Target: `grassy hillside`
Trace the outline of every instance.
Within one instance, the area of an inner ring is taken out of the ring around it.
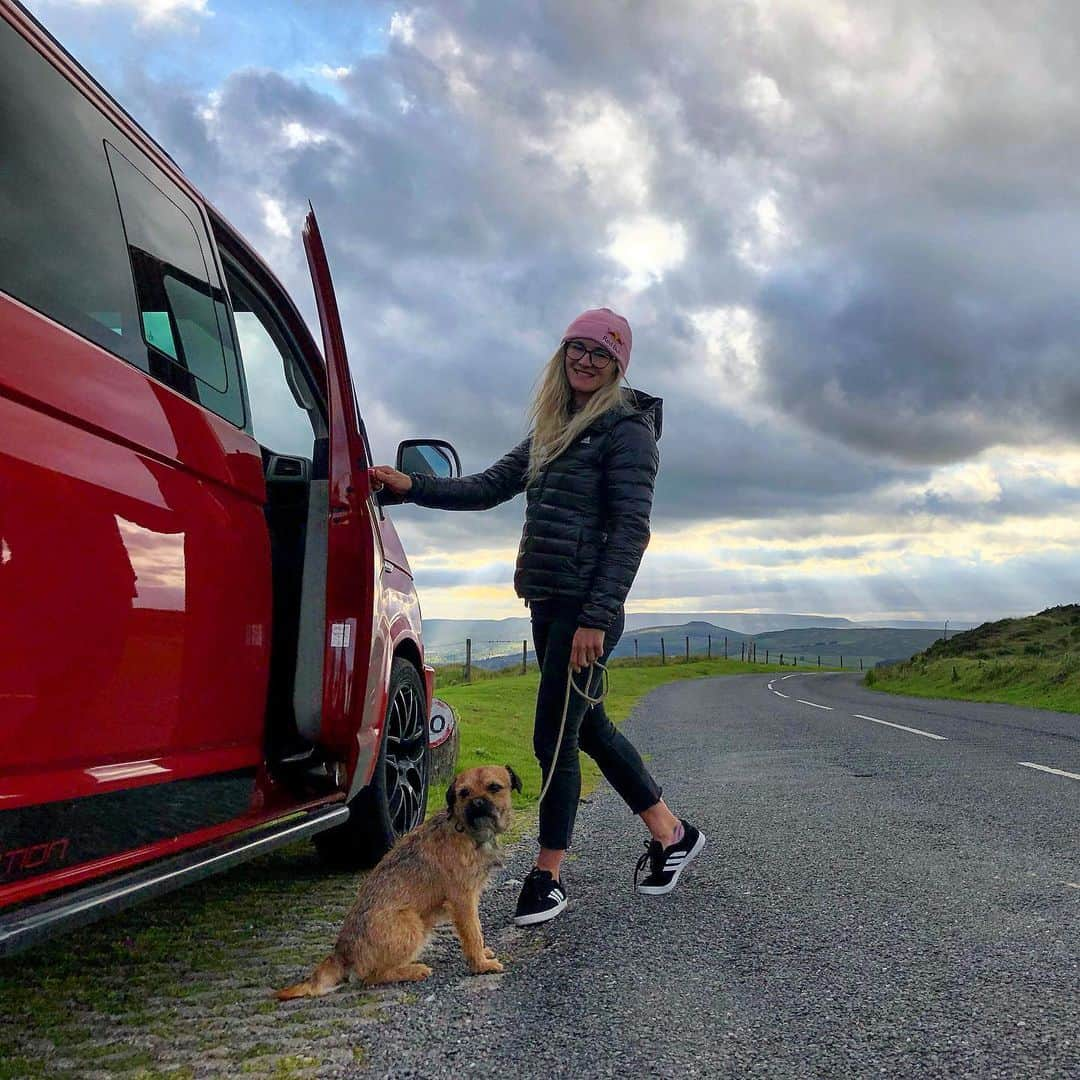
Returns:
[[[946,640],[939,640],[925,652],[929,659],[939,659],[951,657],[967,657],[985,660],[993,658],[1029,656],[1061,658],[1070,653],[1080,651],[1080,604],[1069,604],[1047,609],[1035,615],[986,623],[970,630],[958,633]]]
[[[1032,616],[988,623],[937,642],[909,660],[868,672],[865,683],[875,689],[906,695],[1000,702],[1071,712],[1080,712],[1080,605],[1072,604],[1051,608]]]

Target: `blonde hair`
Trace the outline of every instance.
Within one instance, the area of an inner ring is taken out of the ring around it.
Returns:
[[[561,344],[540,375],[528,414],[532,435],[526,483],[531,483],[546,465],[563,453],[576,438],[599,417],[613,408],[625,412],[631,409],[621,390],[619,366],[613,362],[609,365],[609,381],[592,393],[585,405],[578,412],[570,413],[573,394],[565,369],[563,348]]]

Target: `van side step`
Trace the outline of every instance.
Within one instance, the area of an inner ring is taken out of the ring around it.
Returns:
[[[344,823],[349,817],[349,809],[343,803],[299,813],[245,831],[241,834],[146,866],[119,876],[71,890],[53,898],[24,905],[7,914],[0,913],[0,957],[9,956],[56,934],[73,929],[221,871],[281,846]]]

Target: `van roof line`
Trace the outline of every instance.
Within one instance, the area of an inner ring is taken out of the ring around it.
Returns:
[[[145,128],[100,82],[51,32],[25,5],[21,0],[9,0],[20,12],[73,66],[77,68],[80,72],[140,133],[160,153],[184,176],[183,170],[173,156],[155,139],[147,132]]]

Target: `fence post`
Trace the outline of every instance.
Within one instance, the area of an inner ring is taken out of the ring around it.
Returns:
[[[522,664],[522,674],[525,674],[527,670],[527,639],[523,639]]]
[[[686,662],[689,663],[690,659],[690,638],[688,634],[685,639],[686,643]]]
[[[770,663],[769,662],[770,655],[770,651],[768,648],[766,651],[766,664]],[[782,666],[782,653],[781,655],[781,660],[780,662]]]
[[[863,669],[863,659],[861,656],[859,661],[860,665],[860,671],[864,670]]]
[[[728,658],[728,639],[725,634],[724,641],[724,659],[727,660]]]
[[[637,663],[639,658],[638,641],[636,637],[634,640],[634,655],[635,663]]]
[[[466,654],[464,680],[467,683],[471,681],[471,659],[472,643],[471,638],[466,638]]]
[[[839,665],[841,670],[843,670],[843,659],[842,655],[839,657],[840,663]]]
[[[711,661],[711,634],[709,634],[707,644],[707,658]]]
[[[742,641],[741,646],[740,661],[745,663],[745,655],[746,643]]]
[[[820,655],[818,655],[817,660],[817,667],[820,668],[821,666],[821,659]]]
[[[661,635],[660,641],[661,651],[661,660],[662,666],[666,665],[666,659],[665,644],[664,639]]]
[[[796,655],[793,660],[793,666],[797,666],[799,657]]]

